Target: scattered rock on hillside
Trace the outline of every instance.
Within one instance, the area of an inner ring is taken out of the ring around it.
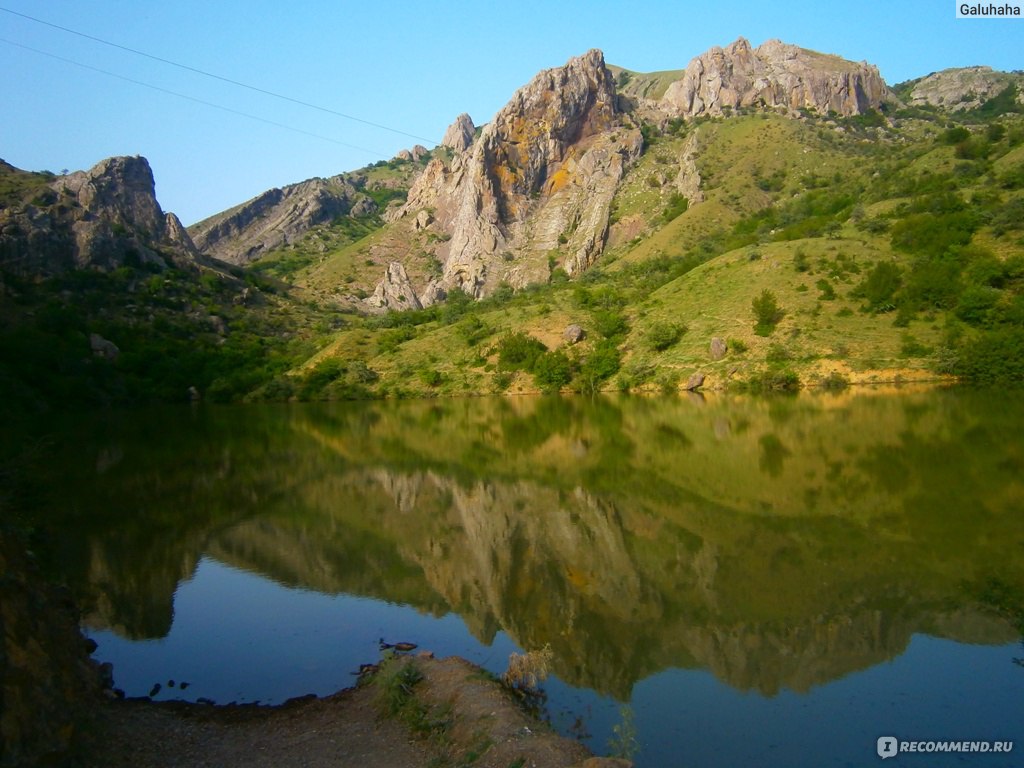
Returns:
[[[728,350],[727,344],[724,339],[717,337],[713,337],[710,344],[710,356],[712,360],[719,360],[725,357]]]
[[[96,333],[90,333],[90,349],[95,357],[99,357],[112,362],[117,360],[120,354],[120,351],[117,345]]]
[[[414,222],[414,230],[420,230],[425,229],[434,220],[427,210],[421,210],[417,215]]]
[[[688,379],[684,387],[685,391],[694,391],[702,387],[705,380],[705,374],[698,372],[691,375]]]
[[[580,342],[585,338],[585,330],[578,324],[573,323],[566,327],[563,333],[563,337],[571,346]]]

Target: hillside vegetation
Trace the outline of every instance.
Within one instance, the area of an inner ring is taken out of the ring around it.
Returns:
[[[748,108],[694,119],[637,120],[645,140],[642,155],[627,171],[613,199],[606,248],[595,265],[571,280],[562,269],[566,237],[548,255],[550,280],[515,290],[505,284],[479,302],[457,291],[425,309],[371,315],[357,310],[387,265],[379,253],[403,250],[412,279],[424,280],[442,267],[434,253],[444,238],[402,223],[387,224],[387,206],[401,204],[422,162],[392,161],[357,171],[373,212],[323,223],[250,265],[161,270],[131,261],[110,272],[80,271],[33,280],[6,268],[0,275],[0,378],[11,412],[61,405],[176,400],[197,396],[215,400],[285,400],[450,395],[490,392],[637,390],[675,391],[693,385],[765,390],[952,377],[986,384],[1024,381],[1024,118],[1015,83],[975,108],[955,111],[901,104],[851,117]],[[3,167],[0,205],[29,205],[54,177]],[[620,89],[649,90],[676,73],[645,75],[614,70]],[[92,333],[113,341],[121,352],[115,359],[89,350]],[[437,150],[433,155],[450,166],[452,154]]]

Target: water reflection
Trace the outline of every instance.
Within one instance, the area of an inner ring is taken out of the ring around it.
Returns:
[[[627,700],[636,682],[667,668],[705,668],[732,687],[773,695],[785,687],[799,692],[900,655],[916,632],[971,643],[1012,643],[1019,631],[986,597],[995,583],[1016,601],[1024,585],[1024,474],[1024,406],[1008,398],[948,391],[775,399],[522,398],[157,411],[67,426],[66,450],[51,481],[60,499],[56,522],[66,533],[59,559],[89,605],[88,624],[132,638],[163,638],[172,623],[174,590],[204,556],[266,576],[284,585],[404,603],[436,616],[453,610],[485,644],[501,629],[523,648],[552,646],[560,679]]]

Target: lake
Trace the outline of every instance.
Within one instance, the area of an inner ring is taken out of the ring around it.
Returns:
[[[903,389],[761,398],[725,395],[702,397],[490,398],[303,405],[168,408],[76,418],[51,427],[47,484],[60,537],[55,560],[84,605],[86,631],[99,645],[95,658],[114,663],[115,684],[131,696],[273,703],[308,693],[326,694],[353,684],[359,664],[380,658],[380,642],[412,642],[439,655],[459,654],[499,674],[513,651],[552,648],[552,674],[546,684],[548,717],[559,731],[582,739],[598,753],[629,751],[638,766],[846,766],[878,763],[877,739],[1013,741],[1011,755],[900,754],[885,765],[1024,765],[1024,647],[1024,397],[963,389]]]

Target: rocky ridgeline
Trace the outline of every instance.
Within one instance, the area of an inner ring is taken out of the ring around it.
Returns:
[[[376,212],[377,207],[373,200],[365,195],[344,175],[325,179],[312,179],[296,184],[270,190],[241,205],[193,225],[189,231],[198,248],[211,256],[232,264],[244,265],[259,259],[274,249],[298,240],[314,226],[332,221],[343,215],[364,216]]]
[[[1003,72],[998,72],[984,66],[971,67],[948,69],[933,73],[910,83],[908,98],[910,104],[916,106],[928,105],[954,111],[962,111],[979,107],[986,101],[994,97],[1012,84],[1018,84],[1017,100],[1024,105],[1024,94],[1020,87],[1024,82],[1024,76]]]
[[[727,111],[747,107],[785,108],[789,110],[813,109],[821,114],[836,113],[843,116],[858,115],[895,99],[876,67],[863,62],[858,63],[804,49],[771,39],[755,49],[742,37],[725,48],[714,47],[690,61],[681,79],[671,84],[659,102],[661,108],[680,116],[720,115]]]
[[[199,253],[182,224],[173,213],[164,213],[155,197],[154,178],[148,161],[141,157],[115,157],[101,161],[91,169],[59,177],[29,203],[0,209],[0,262],[5,268],[36,274],[54,274],[75,268],[114,269],[128,263],[152,264],[162,267],[172,264],[186,268],[193,265]]]

